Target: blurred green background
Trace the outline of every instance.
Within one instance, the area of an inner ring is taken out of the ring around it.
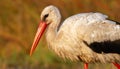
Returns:
[[[83,63],[81,62],[72,62],[68,60],[63,60],[57,56],[51,51],[47,48],[45,40],[45,37],[42,37],[42,39],[38,47],[34,53],[30,58],[29,53],[29,51],[37,29],[37,26],[40,20],[40,14],[43,8],[48,5],[52,5],[50,4],[57,6],[60,10],[63,17],[62,20],[74,14],[80,13],[83,12],[100,12],[105,14],[109,16],[110,19],[120,22],[120,0],[0,0],[0,69],[83,69]],[[98,63],[96,64],[90,64],[89,69],[115,69],[115,67],[111,64],[102,64]]]

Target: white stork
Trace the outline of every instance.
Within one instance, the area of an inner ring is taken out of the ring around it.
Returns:
[[[107,19],[109,17],[101,13],[91,13],[93,12],[87,13],[82,13],[75,15],[72,16],[68,18],[63,22],[61,24],[61,16],[59,11],[58,8],[52,5],[48,6],[42,11],[41,16],[41,21],[38,28],[33,44],[30,53],[31,56],[36,47],[42,35],[46,28],[46,37],[47,43],[50,49],[54,51],[56,54],[64,59],[69,59],[73,61],[82,61],[85,63],[84,66],[85,69],[88,69],[88,63],[93,63],[97,62],[104,63],[108,63],[112,62],[118,69],[120,69],[120,64],[119,66],[120,60],[120,24],[111,20]]]

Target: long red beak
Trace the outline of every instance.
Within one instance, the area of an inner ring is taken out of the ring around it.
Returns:
[[[32,45],[30,52],[30,56],[31,56],[38,44],[40,39],[44,32],[47,26],[46,22],[40,22],[37,32]]]

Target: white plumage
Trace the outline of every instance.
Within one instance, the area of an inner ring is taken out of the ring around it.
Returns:
[[[77,14],[67,18],[62,24],[60,24],[61,18],[61,16],[59,10],[54,6],[48,6],[42,11],[41,16],[41,20],[42,20],[41,24],[45,24],[44,25],[45,29],[47,25],[46,36],[46,38],[49,48],[53,50],[57,55],[65,59],[65,58],[69,59],[73,61],[82,61],[86,63],[92,63],[99,62],[103,63],[110,62],[120,63],[120,26],[118,23],[107,19],[108,17],[108,16],[101,13],[95,13],[89,12],[91,13],[85,13]],[[32,52],[34,48],[37,44],[36,42],[36,38],[35,39],[31,51]],[[40,35],[38,34],[35,36],[38,37],[42,35],[41,32]],[[118,64],[118,69],[120,69],[120,67]],[[38,30],[39,33],[41,29],[41,27],[40,30]],[[37,38],[38,39],[37,42],[39,41],[39,38]],[[41,26],[43,25],[39,25]]]
[[[59,48],[55,50],[58,51],[58,50],[62,53],[58,55],[60,56],[64,56],[62,57],[70,58],[72,60],[78,60],[78,58],[76,57],[83,55],[80,53],[81,51],[84,52],[83,53],[87,51],[90,52],[86,54],[86,59],[85,56],[83,60],[88,63],[89,62],[95,62],[97,61],[106,63],[104,62],[111,62],[111,58],[113,62],[114,61],[119,61],[120,63],[120,55],[118,54],[113,53],[107,54],[106,55],[103,51],[102,54],[96,53],[89,48],[88,46],[82,45],[81,45],[82,41],[86,41],[89,44],[93,42],[99,42],[110,41],[119,40],[120,38],[120,30],[119,25],[116,25],[116,22],[114,22],[106,19],[109,17],[100,13],[83,13],[75,15],[74,15],[66,19],[60,27],[60,28],[56,36],[56,38],[58,42],[53,43],[58,45],[54,45],[58,47]],[[84,50],[82,51],[81,46],[82,48],[83,47],[85,46]],[[68,54],[69,52],[69,55],[66,54],[66,50]],[[73,54],[76,52],[77,52],[77,54]],[[77,45],[78,47],[76,50]],[[61,37],[61,38],[59,37],[60,35]],[[71,57],[70,55],[71,53]],[[62,51],[63,50],[65,51]],[[79,55],[78,53],[79,52]],[[71,58],[72,57],[74,58]]]

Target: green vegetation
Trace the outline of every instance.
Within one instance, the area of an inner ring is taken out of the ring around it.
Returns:
[[[33,56],[30,57],[29,55],[29,51],[35,34],[37,27],[38,24],[40,20],[40,16],[39,16],[41,12],[44,7],[51,4],[54,5],[58,6],[62,14],[63,18],[63,20],[69,16],[71,16],[71,15],[83,12],[101,12],[108,15],[112,19],[117,21],[120,22],[120,13],[119,15],[120,7],[120,1],[118,0],[76,0],[0,0],[0,69],[83,69],[83,65],[81,62],[77,63],[77,62],[72,63],[71,61],[67,60],[65,61],[60,58],[53,53],[47,48],[45,40],[45,37],[43,37],[38,47],[34,53]],[[115,69],[115,67],[111,64],[90,64],[90,69]]]

